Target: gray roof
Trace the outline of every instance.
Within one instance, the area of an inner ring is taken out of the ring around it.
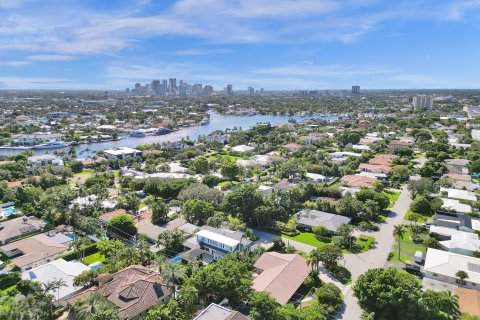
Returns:
[[[245,319],[250,319],[237,311],[234,311],[222,306],[212,303],[197,316],[192,320],[231,320],[236,319],[240,320]]]
[[[19,237],[25,234],[27,234],[37,230],[40,230],[46,223],[42,220],[35,217],[29,217],[25,223],[23,217],[19,217],[6,221],[0,222],[0,242],[3,242],[13,238]]]
[[[324,226],[330,231],[336,232],[340,225],[350,223],[351,219],[352,218],[339,215],[329,213],[316,210],[303,209],[294,215],[298,223],[304,225],[311,227],[320,226]]]

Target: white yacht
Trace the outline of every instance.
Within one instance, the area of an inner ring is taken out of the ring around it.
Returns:
[[[36,149],[49,149],[62,148],[67,147],[67,144],[61,141],[55,141],[55,140],[47,143],[36,145],[31,148]]]

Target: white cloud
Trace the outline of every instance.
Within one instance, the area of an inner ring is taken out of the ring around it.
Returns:
[[[180,56],[192,56],[207,55],[224,54],[233,53],[234,51],[235,50],[227,49],[198,49],[195,48],[191,49],[181,50],[173,52],[173,54]]]
[[[74,60],[77,58],[75,56],[67,55],[50,54],[48,55],[36,55],[30,56],[29,55],[28,60],[35,61],[43,61],[41,62],[48,61],[69,61]]]
[[[31,63],[27,61],[0,61],[0,66],[13,67],[22,67],[27,65]]]

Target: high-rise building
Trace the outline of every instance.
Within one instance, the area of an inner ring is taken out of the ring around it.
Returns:
[[[249,96],[252,97],[254,96],[255,92],[253,87],[248,87]]]
[[[192,92],[194,94],[200,94],[204,93],[202,92],[203,88],[202,90],[202,85],[201,83],[197,83],[193,85]]]
[[[433,107],[433,100],[432,96],[428,95],[415,95],[412,100],[412,104],[414,109],[432,109]]]
[[[210,85],[205,85],[204,89],[204,93],[207,95],[212,95],[213,93],[213,87]]]
[[[173,93],[176,92],[177,88],[177,85],[176,78],[170,78],[169,81],[169,92]]]
[[[232,96],[233,94],[233,86],[231,84],[227,84],[227,87],[225,89],[225,94],[228,96]]]
[[[356,85],[352,86],[352,94],[360,94],[360,87],[361,86]]]
[[[183,83],[179,86],[179,95],[182,96],[187,96],[187,85]]]
[[[159,95],[160,93],[160,80],[153,80],[151,83],[150,88],[154,93],[154,94]]]

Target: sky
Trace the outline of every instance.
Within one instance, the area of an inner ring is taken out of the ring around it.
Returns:
[[[78,89],[123,90],[136,82],[149,83],[154,79],[178,78],[190,83],[212,84],[217,91],[232,83],[234,90],[246,90],[249,86],[271,90],[322,89],[346,89],[358,84],[364,89],[480,88],[480,0],[412,0],[408,1],[350,0],[151,0],[101,0],[0,0],[0,89]]]

